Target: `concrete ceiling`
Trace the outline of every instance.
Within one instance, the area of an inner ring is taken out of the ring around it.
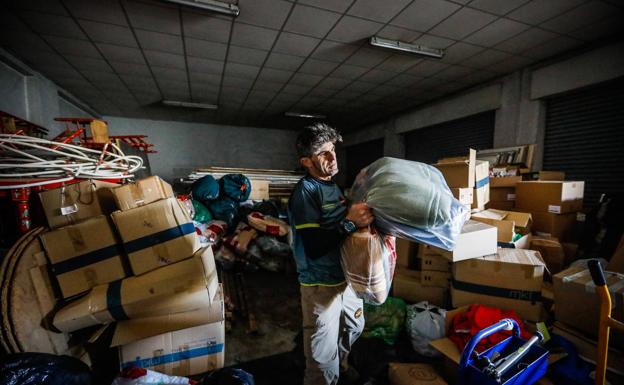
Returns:
[[[0,45],[104,115],[256,126],[298,128],[304,120],[283,117],[286,110],[322,114],[346,131],[367,123],[513,71],[522,67],[614,35],[621,32],[624,2],[617,0],[406,0],[227,0],[239,5],[240,15],[236,18],[154,0],[4,0],[0,6]],[[368,46],[368,38],[373,35],[444,49],[447,53],[442,60],[431,60]],[[159,103],[164,99],[218,104],[219,110],[213,111],[167,107]]]

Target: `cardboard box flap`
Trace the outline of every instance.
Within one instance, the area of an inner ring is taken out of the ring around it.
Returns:
[[[502,220],[506,218],[508,214],[508,212],[507,211],[492,209],[486,209],[488,210],[483,210],[479,212],[475,213],[472,214],[472,217],[483,218],[485,218],[497,220]]]
[[[514,221],[516,227],[523,228],[527,228],[531,225],[532,221],[532,217],[531,213],[518,212],[514,211],[507,211],[507,215],[505,219]]]
[[[441,171],[449,187],[454,188],[471,188],[475,186],[475,175],[476,155],[476,151],[470,148],[468,158],[464,157],[445,158],[433,165]]]
[[[441,353],[446,357],[452,361],[458,364],[461,357],[461,353],[456,345],[448,338],[442,338],[431,341],[429,344]],[[455,309],[447,311],[445,321],[445,330],[447,334],[449,330],[453,319],[457,315],[466,312],[470,306],[462,306]]]
[[[546,266],[539,253],[539,252],[532,250],[515,249],[505,248],[499,248],[497,254],[495,255],[484,256],[483,259],[488,261],[492,261],[509,263],[532,266]]]
[[[113,347],[123,345],[146,338],[178,330],[185,329],[205,324],[222,321],[225,317],[222,287],[219,287],[213,303],[209,306],[202,307],[185,312],[172,313],[160,316],[146,317],[117,322],[115,328],[113,338],[110,346]]]

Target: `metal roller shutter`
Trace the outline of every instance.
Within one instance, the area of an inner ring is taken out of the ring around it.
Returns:
[[[585,180],[585,207],[592,207],[597,203],[602,193],[613,195],[621,195],[624,190],[624,78],[588,88],[560,95],[547,99],[547,109],[543,166],[545,170],[565,171],[567,180]]]
[[[479,149],[488,149],[493,147],[493,141],[495,121],[495,110],[492,110],[456,120],[416,130],[405,135],[406,159],[427,163],[434,163],[439,159],[445,157],[459,156],[467,154],[469,148]]]
[[[379,139],[349,146],[345,148],[346,168],[346,186],[350,187],[354,180],[360,170],[379,158],[383,157],[384,145],[384,139]]]

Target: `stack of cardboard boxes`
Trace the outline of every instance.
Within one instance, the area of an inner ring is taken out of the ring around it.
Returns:
[[[115,325],[113,346],[120,346],[121,367],[138,366],[176,375],[191,375],[222,367],[224,359],[224,309],[222,295],[211,248],[201,249],[190,215],[173,194],[171,187],[159,177],[149,177],[135,183],[120,186],[88,181],[41,193],[41,199],[51,230],[41,235],[41,241],[49,261],[50,271],[58,285],[62,306],[53,319],[54,327],[65,332],[71,332],[98,324]]]
[[[456,199],[469,208],[476,209],[483,209],[490,199],[489,172],[489,163],[486,161],[476,160],[476,150],[470,149],[467,157],[461,157],[445,158],[438,161],[434,166],[440,170],[452,192]]]

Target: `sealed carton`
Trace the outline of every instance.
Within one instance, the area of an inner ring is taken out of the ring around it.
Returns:
[[[135,183],[131,183],[111,189],[113,195],[118,209],[123,211],[145,205],[163,199],[174,197],[172,187],[158,176],[152,176],[139,180]]]
[[[132,367],[145,368],[170,375],[183,376],[189,376],[223,368],[224,362],[225,333],[224,320],[195,327],[166,333],[127,344],[120,348],[120,365],[122,370]]]
[[[515,209],[515,201],[496,201],[490,200],[485,206],[486,209],[496,209],[500,210],[511,211]]]
[[[472,208],[482,210],[489,201],[490,199],[489,170],[489,161],[476,160],[475,165],[475,184],[473,194],[473,199]]]
[[[420,271],[421,282],[423,286],[429,286],[446,288],[450,288],[450,283],[452,276],[451,272],[439,271],[430,270]]]
[[[595,286],[588,269],[583,267],[571,267],[553,276],[553,283],[555,307],[555,319],[560,322],[583,332],[594,338],[598,337],[599,323],[599,313],[600,303],[599,298],[595,291]],[[606,271],[605,276],[613,305],[611,316],[620,321],[624,321],[624,275],[612,272]],[[624,348],[624,338],[621,333],[612,333],[610,343],[620,348]]]
[[[557,239],[553,238],[537,237],[532,237],[530,245],[530,249],[535,250],[539,252],[547,267],[549,272],[551,275],[556,274],[563,270],[565,266],[567,266],[566,254],[562,245]]]
[[[403,299],[409,303],[417,303],[422,301],[426,301],[437,306],[444,307],[446,306],[448,295],[448,288],[429,286],[423,286],[421,279],[421,272],[419,271],[398,268],[395,274],[393,282],[393,295]]]
[[[187,258],[199,249],[200,245],[193,223],[188,213],[176,198],[169,198],[125,211],[117,211],[112,214],[112,218],[123,240],[123,246],[128,256],[130,265],[134,274],[138,275]]]
[[[78,183],[68,185],[54,189],[40,192],[39,196],[49,227],[53,229],[77,223],[90,218],[105,214],[110,214],[115,208],[114,200],[109,188],[116,187],[116,184],[92,180],[85,180]]]
[[[483,223],[471,220],[465,221],[465,223],[456,241],[456,244],[453,250],[449,251],[433,247],[429,247],[430,253],[441,255],[453,262],[474,258],[496,253],[497,247],[497,231],[496,227]]]
[[[516,188],[516,206],[520,211],[537,212],[548,212],[558,214],[580,211],[582,208],[584,192],[584,181],[526,181],[517,183]]]
[[[515,201],[515,187],[496,187],[490,186],[490,202],[498,202]],[[494,178],[491,178],[490,181],[494,180]]]
[[[447,183],[450,188],[475,188],[475,182],[476,150],[470,149],[468,158],[467,159],[463,157],[441,159],[435,164],[433,166],[439,169],[443,175]]]
[[[508,249],[500,248],[496,254],[459,262],[453,265],[453,277],[451,291],[452,302],[454,307],[476,303],[507,309],[513,309],[524,319],[532,321],[540,321],[542,317],[542,309],[541,290],[545,265],[538,252],[530,250]]]
[[[77,224],[67,226],[41,234],[40,238],[50,264],[50,269],[58,282],[63,299],[86,291],[98,285],[118,280],[127,276],[124,267],[123,252],[114,235],[106,216],[100,215]]]
[[[574,232],[575,225],[577,221],[577,214],[576,212],[561,214],[557,214],[545,212],[532,212],[533,224],[532,229],[537,235],[555,238],[563,241],[571,237]]]
[[[436,254],[428,254],[427,252],[423,251],[422,255],[419,251],[419,267],[421,271],[434,271],[451,272],[452,263],[448,259],[443,256]]]
[[[225,319],[223,293],[222,287],[219,287],[214,299],[210,305],[206,306],[201,306],[195,309],[185,312],[176,312],[164,315],[147,317],[118,321],[115,326],[115,330],[111,344],[112,347],[123,345],[136,341],[161,334],[202,325],[208,323],[212,323],[221,321]]]
[[[565,172],[555,171],[545,171],[543,170],[538,172],[538,180],[549,181],[564,181],[565,177]]]
[[[69,332],[81,329],[89,326],[127,319],[165,315],[181,312],[185,312],[211,305],[219,287],[212,249],[208,247],[197,252],[192,258],[137,276],[131,277],[105,285],[100,285],[93,288],[89,294],[65,306],[56,313],[53,323],[58,330]]]
[[[515,187],[517,183],[522,181],[522,176],[505,176],[501,177],[496,177],[490,178],[490,185],[492,188],[505,187]]]
[[[396,265],[397,267],[412,268],[414,267],[417,253],[420,245],[411,241],[399,238],[396,238],[396,256],[397,254]]]

